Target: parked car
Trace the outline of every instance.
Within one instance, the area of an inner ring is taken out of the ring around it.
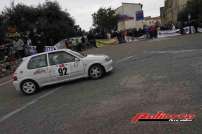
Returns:
[[[103,55],[87,55],[85,56],[77,52],[67,49],[63,49],[59,50],[55,50],[51,52],[47,52],[34,55],[24,58],[23,61],[17,69],[13,75],[13,84],[15,87],[17,91],[22,91],[24,94],[29,95],[33,94],[40,88],[49,85],[63,82],[77,79],[85,77],[89,77],[93,79],[97,79],[101,78],[104,74],[113,70],[112,62],[113,62],[111,58],[109,56]]]

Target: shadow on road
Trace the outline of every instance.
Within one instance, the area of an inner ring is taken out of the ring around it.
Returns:
[[[107,73],[100,79],[96,80],[93,80],[89,78],[82,78],[75,80],[64,82],[63,82],[56,84],[51,85],[43,87],[35,93],[35,95],[40,94],[44,92],[47,92],[55,89],[58,88],[65,86],[75,86],[76,84],[80,84],[86,82],[86,83],[89,82],[99,81],[102,82],[101,80],[103,80],[109,77],[114,74],[115,70],[114,71]]]

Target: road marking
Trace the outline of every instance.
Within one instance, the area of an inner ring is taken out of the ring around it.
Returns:
[[[202,49],[192,49],[188,50],[175,50],[161,51],[146,51],[143,53],[156,54],[173,54],[184,53],[188,53],[193,52],[202,51]]]
[[[0,87],[5,85],[13,81],[11,80],[7,81],[2,83],[0,83]]]
[[[175,50],[161,51],[144,51],[145,54],[173,54],[184,53],[196,52],[200,51],[198,52],[202,51],[202,49],[192,49],[188,50]],[[135,58],[135,56],[128,56],[130,57],[126,57],[121,59],[116,62],[116,64],[118,64],[122,62],[124,62],[131,59]]]
[[[61,88],[57,88],[54,90],[50,91],[47,93],[43,95],[38,97],[31,101],[27,103],[21,107],[7,114],[0,118],[0,123],[1,123],[13,116],[22,111],[26,109],[32,105],[38,102],[48,96],[54,93]]]
[[[120,63],[128,60],[134,58],[134,56],[128,56],[130,57],[126,57],[121,59],[116,62],[118,65]]]

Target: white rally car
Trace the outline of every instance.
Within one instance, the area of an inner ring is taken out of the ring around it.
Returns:
[[[29,95],[34,93],[40,88],[49,85],[63,82],[77,79],[87,77],[89,77],[93,79],[98,79],[102,77],[104,73],[109,72],[113,70],[112,61],[112,59],[105,55],[87,55],[85,56],[81,54],[68,49],[64,49],[60,50],[54,50],[56,51],[42,53],[28,57],[24,58],[22,62],[13,75],[13,84],[15,87],[17,91],[21,91],[26,94]]]

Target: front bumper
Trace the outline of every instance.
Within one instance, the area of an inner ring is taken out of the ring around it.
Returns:
[[[103,64],[104,67],[106,72],[109,72],[113,70],[113,61],[111,60]]]
[[[18,91],[22,90],[20,88],[20,82],[18,81],[13,81],[13,85],[17,91]]]

